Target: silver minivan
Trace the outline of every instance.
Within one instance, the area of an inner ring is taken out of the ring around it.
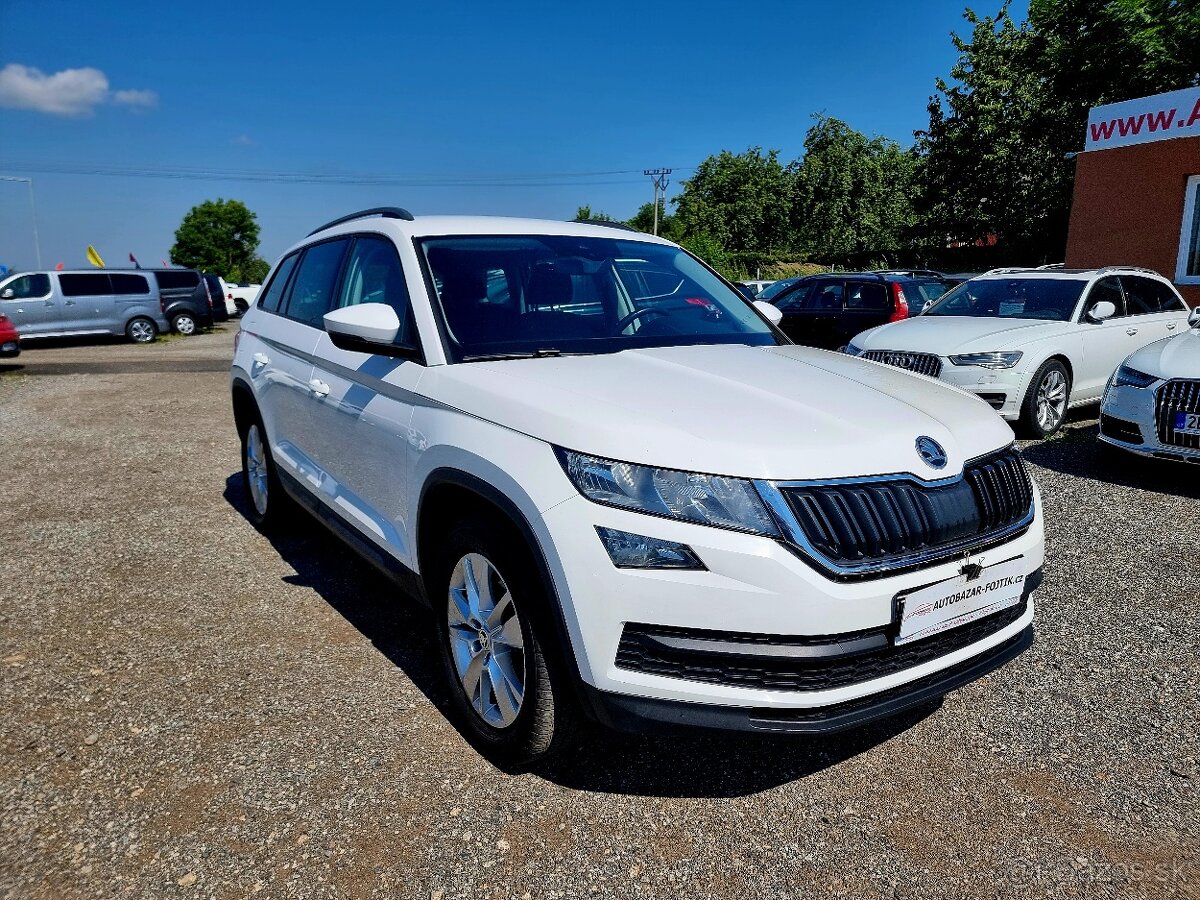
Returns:
[[[123,335],[133,342],[147,343],[171,328],[160,308],[159,289],[153,276],[136,271],[84,271],[28,272],[10,276],[0,281],[0,312],[10,316],[23,339],[92,335]]]

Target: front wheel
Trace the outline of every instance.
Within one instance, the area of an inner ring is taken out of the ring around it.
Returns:
[[[131,342],[144,344],[152,342],[156,339],[158,332],[157,326],[151,319],[144,317],[136,317],[126,324],[125,335]]]
[[[1025,436],[1036,439],[1047,438],[1059,430],[1065,419],[1070,393],[1070,376],[1065,366],[1059,360],[1051,359],[1044,363],[1037,371],[1032,378],[1023,403],[1020,424]]]
[[[527,545],[513,530],[496,521],[482,517],[455,525],[445,541],[430,585],[438,631],[438,644],[453,704],[465,736],[485,756],[503,766],[525,766],[546,759],[571,741],[577,716],[567,674],[543,653],[544,642],[552,639],[548,598]]]
[[[195,334],[198,328],[195,318],[189,313],[181,313],[174,317],[172,324],[175,331],[181,335],[188,336]]]

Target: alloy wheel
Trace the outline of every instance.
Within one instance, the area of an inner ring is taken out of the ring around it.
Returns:
[[[496,567],[481,553],[467,553],[454,567],[450,580],[447,609],[451,658],[461,686],[475,714],[491,727],[502,728],[512,725],[519,715],[525,695],[526,671],[522,627],[513,597]]]
[[[194,334],[196,330],[196,325],[195,321],[192,317],[185,315],[181,315],[175,319],[174,325],[176,330],[181,334],[186,336]]]
[[[251,499],[259,516],[265,516],[268,506],[269,481],[265,450],[262,434],[257,424],[251,424],[246,437],[246,474]]]
[[[129,329],[130,336],[135,343],[147,343],[153,340],[154,336],[154,328],[149,322],[142,320],[136,320],[130,324]]]
[[[1057,428],[1064,416],[1067,402],[1067,380],[1059,369],[1052,369],[1046,373],[1037,389],[1036,413],[1039,427],[1045,432],[1050,432]]]

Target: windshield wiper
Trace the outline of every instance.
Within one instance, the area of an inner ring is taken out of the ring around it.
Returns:
[[[556,348],[541,348],[534,351],[490,354],[468,355],[462,358],[462,362],[499,361],[504,360],[543,358],[558,357],[564,355]]]

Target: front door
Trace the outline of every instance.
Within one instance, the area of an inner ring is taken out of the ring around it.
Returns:
[[[1128,355],[1140,346],[1136,338],[1141,329],[1127,314],[1125,296],[1117,277],[1108,277],[1093,285],[1083,306],[1079,323],[1083,345],[1082,363],[1075,372],[1071,401],[1084,401],[1098,398],[1112,373]],[[1101,301],[1113,302],[1117,314],[1102,322],[1093,324],[1086,316]]]
[[[61,330],[60,322],[63,309],[60,300],[52,295],[50,275],[43,273],[31,273],[18,276],[4,283],[0,291],[0,311],[9,317],[23,337],[31,337]]]
[[[338,349],[324,333],[316,348],[313,378],[312,409],[315,453],[323,471],[321,497],[364,534],[409,568],[416,568],[408,539],[406,461],[409,445],[409,428],[415,406],[415,389],[425,369],[420,362]],[[346,263],[335,306],[339,308],[364,303],[386,303],[395,309],[402,324],[399,342],[418,344],[400,259],[391,241],[378,235],[357,236]]]

